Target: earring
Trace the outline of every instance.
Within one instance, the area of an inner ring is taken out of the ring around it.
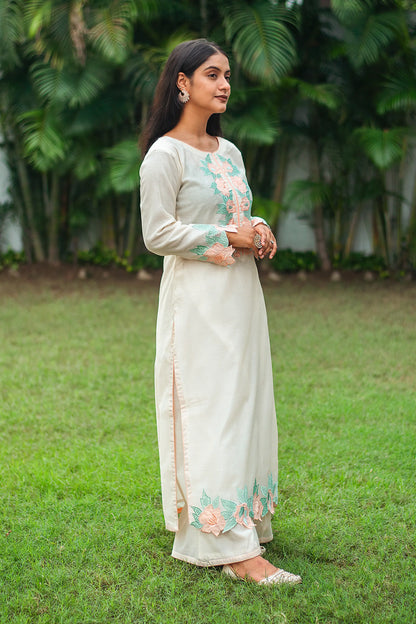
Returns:
[[[185,90],[181,91],[180,91],[178,95],[178,100],[179,98],[180,103],[185,104],[189,101],[190,97],[189,93]]]

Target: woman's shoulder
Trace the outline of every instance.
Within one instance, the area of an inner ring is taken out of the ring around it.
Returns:
[[[141,164],[141,171],[147,169],[156,169],[168,167],[180,171],[182,170],[182,159],[180,151],[177,146],[166,136],[162,136],[153,143],[148,150]]]
[[[178,147],[179,147],[169,136],[165,135],[160,137],[152,144],[147,153],[148,154],[155,152],[164,152],[170,154],[174,156],[179,156]]]
[[[241,153],[240,152],[236,145],[229,140],[223,137],[219,137],[220,144],[222,149],[230,151],[235,151],[239,153]]]
[[[238,147],[233,143],[225,138],[221,137],[220,142],[220,151],[223,156],[229,157],[233,160],[237,160],[240,166],[243,164],[243,160],[242,155]]]
[[[241,158],[241,153],[239,149],[234,143],[227,139],[223,137],[220,138],[220,143],[222,151],[227,152],[231,155],[237,155]]]

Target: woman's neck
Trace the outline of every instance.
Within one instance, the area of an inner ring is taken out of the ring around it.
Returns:
[[[217,144],[216,138],[208,134],[206,129],[208,120],[210,115],[204,116],[198,115],[194,115],[192,109],[185,107],[178,123],[167,135],[181,140],[195,147],[203,149],[207,148],[212,148],[212,146]]]

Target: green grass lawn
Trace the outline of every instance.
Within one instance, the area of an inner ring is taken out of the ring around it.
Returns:
[[[415,285],[298,283],[291,281],[265,288],[272,344],[280,444],[280,502],[274,518],[275,539],[266,549],[272,563],[303,576],[303,584],[295,587],[262,587],[230,581],[215,569],[200,569],[170,558],[172,535],[163,529],[153,397],[154,330],[158,288],[133,282],[26,283],[11,286],[0,278],[0,623],[102,624],[159,623],[225,624],[416,623],[416,290]]]

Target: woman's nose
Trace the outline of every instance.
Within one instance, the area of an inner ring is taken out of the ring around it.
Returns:
[[[229,91],[230,89],[230,85],[228,80],[224,77],[223,77],[221,82],[220,87],[222,90]]]

